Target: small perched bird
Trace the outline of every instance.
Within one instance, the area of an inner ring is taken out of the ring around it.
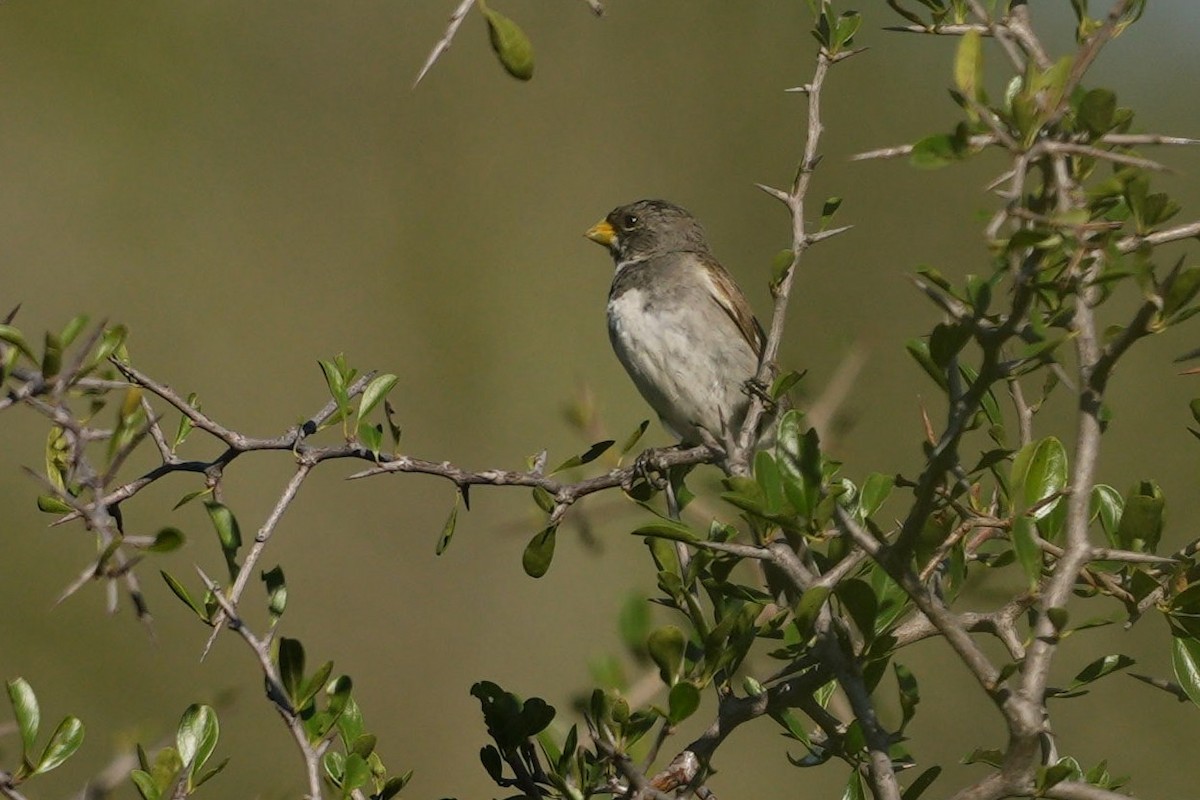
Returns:
[[[642,200],[616,208],[586,232],[587,238],[608,248],[616,265],[607,305],[608,334],[616,354],[640,392],[660,418],[665,427],[685,445],[704,443],[701,428],[719,443],[741,428],[749,401],[747,386],[758,370],[765,337],[742,291],[712,254],[700,223],[685,209],[661,200]]]

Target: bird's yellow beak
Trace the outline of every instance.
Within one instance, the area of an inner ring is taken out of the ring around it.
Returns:
[[[584,235],[590,240],[606,247],[612,247],[616,237],[616,232],[610,223],[606,219],[600,221],[587,230]]]

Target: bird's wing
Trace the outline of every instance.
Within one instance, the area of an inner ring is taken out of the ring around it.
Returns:
[[[703,272],[708,282],[711,296],[736,325],[743,338],[750,346],[756,355],[761,356],[765,341],[764,331],[752,311],[746,298],[727,271],[713,259],[705,259],[707,269]]]

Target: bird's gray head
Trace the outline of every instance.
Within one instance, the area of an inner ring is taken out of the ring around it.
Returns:
[[[617,207],[585,234],[589,239],[607,247],[618,264],[672,252],[709,252],[704,230],[700,224],[687,210],[666,201],[647,199]]]

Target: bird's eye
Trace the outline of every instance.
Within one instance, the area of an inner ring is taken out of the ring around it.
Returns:
[[[629,229],[636,225],[639,219],[636,214],[628,213],[622,217],[621,222],[623,228]]]

